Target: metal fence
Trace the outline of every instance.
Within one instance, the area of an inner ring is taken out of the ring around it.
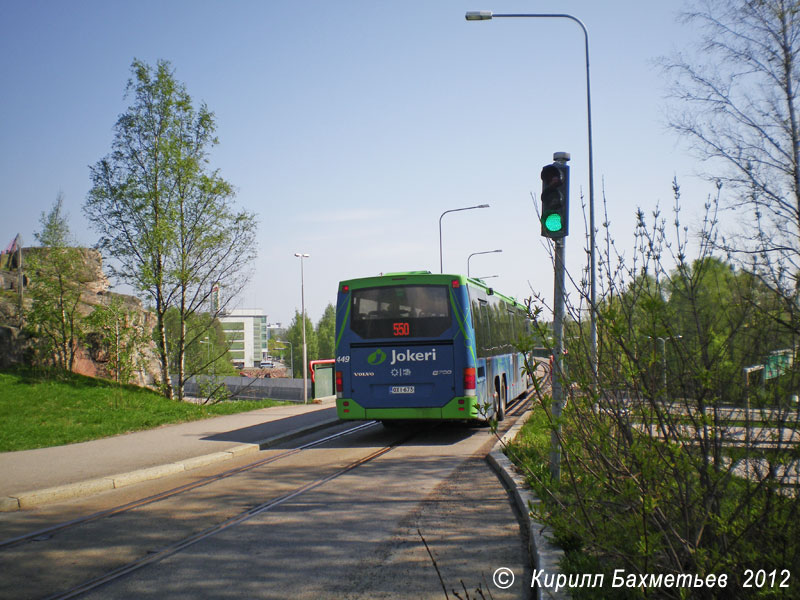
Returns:
[[[279,400],[295,402],[303,402],[303,379],[275,378],[253,378],[237,376],[228,376],[215,379],[219,383],[225,385],[232,400],[252,400],[269,398]],[[199,375],[191,378],[186,382],[184,390],[186,396],[202,396],[201,387],[207,387],[212,378],[204,375]],[[308,396],[311,397],[310,381]]]

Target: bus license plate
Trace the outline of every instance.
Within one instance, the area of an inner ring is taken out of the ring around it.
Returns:
[[[396,394],[413,394],[415,390],[414,386],[392,386],[389,393]]]

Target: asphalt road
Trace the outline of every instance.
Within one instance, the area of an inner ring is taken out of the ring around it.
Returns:
[[[298,600],[328,598],[446,598],[443,585],[451,599],[467,590],[470,598],[491,597],[496,599],[529,597],[530,576],[526,540],[509,497],[485,459],[495,440],[485,428],[446,427],[419,430],[411,439],[372,460],[292,498],[82,596],[88,598],[290,598]],[[336,474],[356,460],[400,440],[407,432],[386,430],[378,425],[182,494],[127,512],[0,551],[0,595],[4,598],[36,598],[61,593],[86,580],[145,557],[158,555],[158,551],[249,509]],[[7,530],[20,530],[153,493],[157,489],[189,481],[223,468],[217,465],[174,479],[160,480],[96,498],[8,517]],[[492,574],[500,567],[508,567],[518,576],[514,585],[505,591],[493,585]],[[274,456],[305,441],[301,439],[259,453],[259,458]],[[254,460],[252,455],[224,463],[225,470]]]

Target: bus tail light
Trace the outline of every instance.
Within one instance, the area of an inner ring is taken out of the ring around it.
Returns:
[[[336,392],[338,393],[342,393],[343,391],[343,372],[339,371],[336,371],[335,376],[335,380]]]
[[[465,395],[472,396],[476,395],[476,368],[464,368],[463,380],[464,388]]]

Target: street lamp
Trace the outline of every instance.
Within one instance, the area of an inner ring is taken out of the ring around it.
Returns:
[[[207,362],[204,368],[208,369],[211,363],[210,358],[211,347],[211,343],[208,335],[205,335],[203,340],[198,340],[198,343],[208,345],[206,346],[207,352]]]
[[[292,374],[292,379],[293,377],[293,346],[291,342],[287,340],[286,341],[282,340],[278,341],[276,344],[280,343],[281,344],[289,344],[290,348],[290,371]],[[285,350],[285,346],[280,346],[280,349]]]
[[[682,335],[675,336],[668,336],[660,337],[646,336],[650,339],[656,340],[659,344],[662,357],[662,385],[666,399],[667,381],[667,372],[666,349],[666,341],[671,340],[678,340],[682,339]]]
[[[489,208],[489,204],[482,204],[474,206],[455,209],[447,210],[442,213],[439,218],[439,239],[440,261],[440,273],[443,273],[442,252],[442,219],[444,215],[449,213],[468,210],[476,209]]]
[[[596,293],[596,254],[595,231],[594,202],[592,132],[590,79],[588,31],[582,21],[570,14],[534,14],[530,13],[514,14],[494,14],[490,11],[468,11],[465,16],[466,20],[473,21],[490,20],[494,18],[565,18],[577,23],[583,31],[585,43],[585,59],[586,83],[588,143],[589,197],[590,229],[590,308],[591,325],[590,336],[592,369],[595,376],[598,375]]]
[[[303,354],[303,398],[304,404],[307,404],[307,349],[306,336],[305,319],[304,296],[304,271],[303,269],[304,259],[310,257],[310,255],[306,253],[295,253],[294,256],[300,258],[301,266],[301,308],[302,332]]]
[[[270,354],[270,350],[269,346],[270,340],[270,329],[274,328],[279,330],[281,327],[281,322],[277,322],[272,324],[268,323],[265,324],[266,333],[267,351],[267,356],[271,355]],[[262,350],[262,360],[266,359],[264,358]]]
[[[467,268],[467,272],[468,278],[470,275],[470,271],[469,262],[472,257],[472,256],[484,254],[495,253],[501,253],[504,251],[501,249],[495,249],[497,250],[478,252],[473,253],[468,256],[467,264],[468,270]]]

